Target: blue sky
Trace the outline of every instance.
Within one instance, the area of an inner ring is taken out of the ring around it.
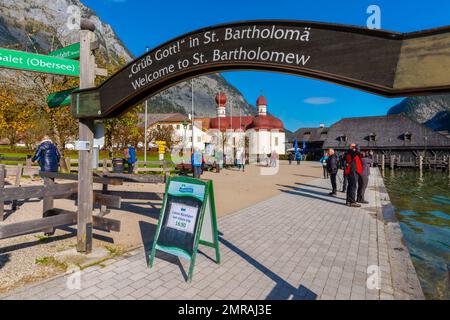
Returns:
[[[179,35],[199,28],[216,24],[249,19],[282,19],[307,20],[348,24],[366,26],[367,15],[366,10],[369,5],[376,4],[381,8],[381,17],[382,29],[404,32],[421,30],[450,24],[450,1],[446,0],[387,0],[383,1],[349,0],[308,1],[298,0],[287,1],[245,0],[210,1],[152,0],[148,1],[132,0],[81,0],[92,9],[106,22],[112,25],[115,31],[132,53],[138,55],[144,53],[146,45],[152,48]],[[267,97],[271,113],[282,119],[287,129],[294,130],[300,127],[317,126],[321,123],[330,125],[344,117],[384,115],[390,107],[401,101],[401,99],[389,99],[324,82],[288,75],[264,72],[223,72],[224,77],[240,90],[248,101],[254,104],[261,91]]]

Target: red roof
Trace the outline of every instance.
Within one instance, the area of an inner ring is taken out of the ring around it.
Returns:
[[[225,94],[223,93],[218,93],[216,96],[215,100],[218,106],[225,106],[227,101],[227,98]]]
[[[264,105],[267,106],[268,104],[266,98],[262,95],[257,99],[256,104],[256,106]]]
[[[210,126],[208,126],[212,129],[219,129],[219,123],[220,125],[220,130],[225,130],[230,129],[237,130],[241,128],[243,131],[249,130],[253,122],[254,118],[253,116],[246,116],[238,117],[240,116],[235,116],[233,117],[224,117],[218,118],[214,118],[210,119]],[[241,127],[239,126],[242,125]]]
[[[218,118],[214,118],[210,119],[209,129],[219,129],[219,122],[220,124],[220,130],[224,131],[228,129],[237,130],[241,129],[245,131],[252,129],[258,130],[263,129],[271,130],[276,129],[281,131],[285,130],[282,121],[275,117],[271,116],[245,116],[241,117],[237,116],[235,117],[226,117]]]

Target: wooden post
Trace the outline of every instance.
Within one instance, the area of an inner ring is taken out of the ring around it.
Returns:
[[[72,170],[71,165],[71,159],[72,158],[68,157],[66,158],[65,158],[67,170],[68,173],[71,173]]]
[[[45,196],[47,197],[43,197],[43,218],[44,218],[48,217],[49,211],[50,213],[53,208],[54,210],[54,197],[52,196]],[[54,179],[50,178],[44,177],[44,186],[46,187],[51,186],[55,184]],[[44,230],[45,235],[53,235],[54,233],[54,229],[52,228],[48,228],[50,229]]]
[[[393,155],[391,155],[390,160],[390,166],[391,170],[394,170],[394,164],[395,166],[394,160],[395,162],[395,156]]]
[[[420,155],[419,158],[419,168],[420,174],[422,177],[423,169],[423,161],[424,159],[422,155]]]
[[[107,159],[105,157],[102,161],[102,169],[103,173],[107,173],[109,172],[108,167]]]
[[[382,172],[384,175],[385,169],[385,156],[386,155],[382,154],[382,158],[381,163]]]
[[[26,167],[27,169],[31,169],[32,165],[32,161],[30,160],[33,160],[29,157],[27,157],[26,162]]]
[[[20,184],[21,178],[23,174],[23,165],[21,164],[20,163],[17,167],[16,177],[15,180],[14,187],[20,187]],[[15,201],[12,201],[12,210],[17,210],[17,200],[13,200]]]
[[[94,133],[94,121],[90,119],[79,119],[79,140],[89,142],[89,150],[79,150],[78,177],[78,208],[77,231],[77,252],[90,253],[92,250],[92,237],[93,219],[92,215],[93,207],[93,180],[92,157],[92,152]],[[91,45],[96,39],[92,26],[89,30],[80,30],[80,89],[84,89],[94,87],[95,83],[95,57],[91,49]]]
[[[6,172],[5,165],[0,165],[0,189],[3,189],[5,185]],[[1,223],[4,219],[4,202],[2,201],[0,201],[0,221]]]

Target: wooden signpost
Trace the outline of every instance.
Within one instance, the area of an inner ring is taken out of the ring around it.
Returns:
[[[215,249],[216,257],[216,263],[220,264],[220,258],[217,222],[215,207],[214,193],[212,181],[206,181],[185,177],[169,178],[166,186],[166,190],[150,257],[149,264],[152,268],[157,249],[158,250],[189,260],[190,264],[188,276],[188,282],[192,280],[196,256],[199,244],[207,246]]]

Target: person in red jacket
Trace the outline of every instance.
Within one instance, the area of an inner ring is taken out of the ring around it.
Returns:
[[[351,144],[350,147],[345,156],[345,162],[346,166],[345,170],[345,174],[347,177],[348,182],[347,193],[347,199],[346,204],[351,207],[360,207],[361,205],[356,202],[356,195],[358,179],[361,174],[362,174],[363,168],[360,153],[358,152],[356,144]]]

